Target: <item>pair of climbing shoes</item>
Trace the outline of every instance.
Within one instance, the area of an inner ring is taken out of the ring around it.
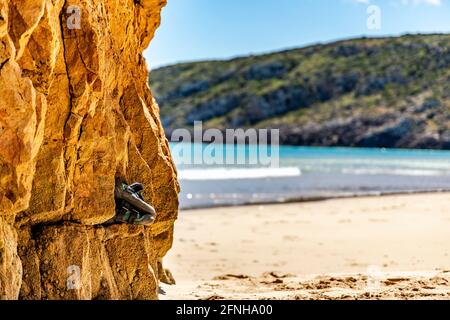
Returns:
[[[152,224],[156,218],[156,211],[152,206],[146,203],[142,194],[144,187],[141,183],[135,183],[131,185],[121,182],[115,186],[116,210],[117,212],[115,220],[119,223],[124,223],[147,226]]]

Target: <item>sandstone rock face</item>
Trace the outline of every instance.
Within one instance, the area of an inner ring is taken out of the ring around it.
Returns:
[[[173,224],[177,216],[179,189],[167,142],[159,118],[159,109],[147,84],[147,68],[142,55],[160,22],[160,12],[166,0],[0,0],[0,299],[156,299],[159,279],[169,280],[161,262],[172,244]],[[146,185],[145,195],[157,209],[158,219],[150,228],[103,224],[115,215],[114,186],[116,176]]]

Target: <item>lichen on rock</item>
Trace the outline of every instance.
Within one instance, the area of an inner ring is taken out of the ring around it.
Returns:
[[[166,0],[142,0],[137,3],[132,0],[0,0],[0,299],[23,299],[156,299],[159,278],[167,275],[160,262],[172,245],[173,224],[177,216],[179,189],[174,165],[159,117],[159,109],[147,84],[148,70],[142,54],[160,23],[160,12]],[[155,224],[151,228],[103,224],[115,215],[114,184],[118,176],[130,181],[138,181],[146,185],[145,196],[150,199],[158,214]],[[80,269],[80,287],[68,289],[71,267]]]

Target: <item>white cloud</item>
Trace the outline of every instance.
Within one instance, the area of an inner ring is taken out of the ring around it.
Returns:
[[[435,6],[439,6],[442,4],[442,0],[401,0],[402,4],[404,5],[408,5],[412,4],[414,5],[425,4]]]
[[[405,5],[418,5],[423,4],[433,6],[441,6],[443,1],[444,0],[397,0],[400,4]],[[371,0],[353,0],[351,1],[355,3],[366,4],[370,4],[371,2]]]

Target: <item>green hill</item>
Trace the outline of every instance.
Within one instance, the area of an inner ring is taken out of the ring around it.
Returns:
[[[169,136],[173,129],[192,126],[193,120],[202,120],[205,127],[224,128],[279,128],[283,144],[325,146],[399,147],[450,149],[450,35],[410,35],[392,38],[362,38],[256,56],[243,57],[227,61],[209,61],[174,65],[151,71],[150,82],[161,108],[162,120]]]

